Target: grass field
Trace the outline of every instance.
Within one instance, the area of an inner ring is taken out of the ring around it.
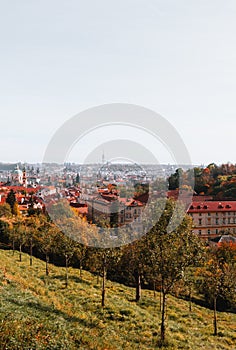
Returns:
[[[23,261],[19,263],[17,253],[13,256],[11,251],[0,250],[0,349],[68,349],[97,349],[109,350],[122,349],[157,349],[160,325],[159,294],[155,300],[151,291],[143,290],[142,299],[139,303],[133,302],[134,290],[117,283],[107,281],[106,307],[101,309],[101,294],[100,287],[95,276],[85,271],[81,280],[77,270],[70,268],[69,288],[65,289],[64,280],[65,269],[50,265],[50,274],[46,279],[44,262],[34,258],[33,267],[29,266],[29,256],[23,253]],[[188,303],[170,296],[168,300],[168,319],[167,336],[168,344],[167,349],[202,349],[206,350],[215,349],[236,349],[236,315],[228,313],[218,313],[219,327],[219,336],[213,336],[212,317],[212,311],[193,304],[192,314],[188,310]]]

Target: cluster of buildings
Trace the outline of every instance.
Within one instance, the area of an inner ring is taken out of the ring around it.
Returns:
[[[93,176],[91,167],[91,173],[84,175],[91,177],[91,182],[86,182],[86,186],[79,184],[80,178],[78,171],[71,169],[66,171],[62,168],[59,173],[55,170],[46,172],[34,171],[31,169],[28,173],[25,168],[21,170],[17,165],[13,171],[8,173],[5,181],[0,182],[0,204],[5,202],[9,191],[14,191],[19,208],[22,213],[26,213],[29,208],[44,210],[45,202],[45,197],[53,203],[58,201],[61,198],[66,198],[70,205],[78,215],[86,217],[88,221],[102,225],[106,225],[110,227],[117,227],[129,224],[135,224],[135,229],[141,233],[143,229],[141,215],[148,198],[145,194],[138,197],[129,198],[121,196],[114,181],[122,182],[122,170],[121,165],[117,165],[115,176],[104,166],[99,173],[95,183],[92,183]],[[213,198],[204,196],[193,196],[191,204],[186,208],[188,215],[192,216],[193,224],[193,232],[204,239],[210,239],[218,237],[224,234],[236,234],[236,201],[215,201]],[[147,175],[143,170],[131,177],[130,172],[126,172],[123,181],[144,181]],[[178,191],[167,191],[165,195],[169,198],[178,198]],[[113,184],[108,182],[112,179]]]
[[[130,198],[122,198],[117,194],[108,194],[106,189],[99,191],[99,195],[90,197],[86,199],[88,211],[87,216],[88,220],[98,224],[105,225],[112,227],[116,227],[132,223],[138,233],[141,233],[142,229],[141,214],[145,204],[140,201],[136,199]]]
[[[27,175],[25,167],[21,170],[17,164],[13,171],[8,171],[2,176],[0,184],[0,204],[4,204],[10,191],[14,191],[16,201],[18,205],[19,210],[23,215],[27,215],[29,208],[33,209],[44,210],[44,206],[43,202],[38,195],[38,191],[40,190],[40,184],[39,186],[40,180],[38,174],[32,171]]]

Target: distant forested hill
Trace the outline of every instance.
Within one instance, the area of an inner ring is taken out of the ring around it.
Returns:
[[[13,168],[15,168],[17,164],[15,163],[0,163],[0,171],[10,171],[15,169]]]
[[[207,167],[203,168],[199,167],[185,171],[182,169],[177,169],[175,173],[170,176],[168,180],[169,182],[169,189],[172,190],[179,188],[179,179],[182,178],[185,185],[192,186],[194,182],[194,190],[196,194],[201,195],[209,195],[213,197],[213,199],[220,200],[236,200],[236,165],[228,163],[219,166],[211,162]]]

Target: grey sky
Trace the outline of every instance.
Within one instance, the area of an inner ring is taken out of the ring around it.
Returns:
[[[236,104],[236,0],[230,0],[111,0],[89,1],[74,0],[66,1],[54,0],[46,1],[18,0],[0,1],[0,93],[1,135],[0,139],[1,153],[0,161],[42,161],[45,149],[55,130],[70,117],[87,108],[106,103],[123,102],[137,104],[154,110],[171,122],[181,135],[190,153],[193,163],[226,162],[236,162],[235,150]]]

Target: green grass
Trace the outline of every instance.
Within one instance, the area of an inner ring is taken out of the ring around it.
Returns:
[[[78,349],[110,350],[121,349],[157,349],[160,325],[159,294],[154,301],[152,292],[146,290],[142,292],[142,300],[138,303],[133,302],[134,290],[117,283],[107,282],[106,307],[102,310],[100,285],[96,284],[96,277],[89,273],[84,271],[82,281],[79,276],[79,271],[70,268],[69,288],[65,289],[63,277],[66,270],[50,265],[50,276],[46,279],[44,262],[34,258],[33,266],[29,268],[29,257],[23,253],[23,262],[18,262],[18,255],[12,256],[12,251],[0,251],[0,349],[65,349],[69,350]],[[212,316],[213,311],[194,305],[191,315],[188,311],[188,303],[170,296],[168,300],[168,319],[167,336],[168,344],[167,349],[202,349],[206,350],[215,349],[235,349],[236,339],[236,314],[218,313],[219,325],[219,336],[213,337]]]

